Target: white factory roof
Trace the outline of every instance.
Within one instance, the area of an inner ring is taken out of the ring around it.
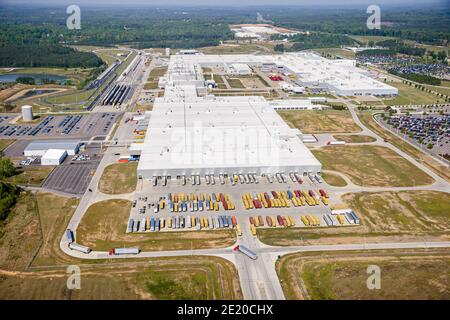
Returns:
[[[346,59],[336,60],[332,60],[324,58],[312,52],[298,52],[296,53],[288,53],[276,55],[253,55],[249,54],[223,55],[206,55],[188,56],[182,55],[172,58],[169,66],[185,66],[180,70],[189,70],[190,79],[199,79],[203,77],[198,74],[201,70],[200,66],[214,66],[226,64],[243,64],[252,65],[273,64],[284,66],[288,72],[297,74],[300,81],[306,84],[315,84],[343,94],[353,94],[347,91],[359,92],[364,92],[368,94],[398,94],[398,89],[364,75],[365,71],[355,66],[355,61]],[[173,68],[174,71],[180,72],[180,71]]]
[[[234,167],[265,167],[294,166],[300,164],[315,166],[321,165],[301,141],[301,133],[296,129],[291,129],[269,105],[265,99],[260,97],[216,97],[188,101],[168,102],[160,98],[155,103],[139,165],[139,170],[173,169],[215,167],[221,168]]]
[[[227,173],[227,169],[251,172],[272,172],[271,168],[290,170],[320,171],[321,165],[308,148],[303,145],[301,132],[296,129],[291,129],[274,110],[274,102],[270,103],[263,97],[241,96],[216,97],[198,95],[206,87],[201,67],[240,64],[252,66],[272,63],[285,68],[286,72],[295,72],[303,83],[316,82],[332,90],[346,92],[347,88],[360,91],[364,94],[387,94],[395,89],[364,75],[363,70],[356,68],[352,60],[328,60],[309,52],[278,55],[173,55],[170,60],[166,80],[164,97],[156,98],[149,122],[138,168],[139,173],[145,176],[153,175],[195,173],[200,174],[210,171]],[[310,100],[278,102],[280,106],[311,106]]]
[[[58,160],[59,160],[64,157],[67,153],[65,150],[61,149],[48,149],[42,157],[43,159]]]
[[[37,151],[42,150],[55,149],[70,150],[75,149],[80,145],[80,141],[78,140],[37,140],[30,142],[25,149],[25,151]]]

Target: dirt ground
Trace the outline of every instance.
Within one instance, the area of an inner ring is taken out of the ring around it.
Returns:
[[[396,187],[402,187],[432,184],[434,180],[429,176],[411,163],[393,151],[387,148],[379,146],[364,145],[356,146],[339,145],[337,146],[323,147],[312,151],[324,167],[325,170],[332,170],[340,172],[348,176],[354,184],[363,186]]]
[[[350,133],[359,132],[362,130],[354,122],[349,112],[345,110],[344,111],[330,110],[315,111],[305,110],[284,110],[278,112],[282,118],[286,121],[289,126],[300,129],[304,133]]]
[[[318,300],[355,299],[382,300],[386,299],[393,300],[399,299],[416,300],[420,299],[431,300],[441,299],[446,300],[450,298],[450,257],[448,252],[436,250],[433,252],[421,250],[413,251],[395,251],[352,253],[328,253],[294,254],[283,257],[277,264],[277,271],[282,281],[282,286],[287,299],[309,299]],[[367,269],[369,265],[375,265],[379,267],[381,272],[381,288],[377,290],[368,290],[367,285],[368,274]]]

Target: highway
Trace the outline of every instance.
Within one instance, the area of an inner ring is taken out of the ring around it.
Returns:
[[[238,239],[236,244],[244,244],[258,254],[258,259],[252,260],[240,253],[233,250],[234,245],[228,248],[216,249],[172,251],[160,251],[142,252],[137,256],[111,256],[106,252],[93,251],[89,254],[85,254],[69,249],[64,234],[60,242],[60,249],[68,255],[83,259],[107,259],[150,258],[195,255],[217,256],[231,261],[237,268],[244,299],[256,299],[279,300],[285,299],[275,268],[275,263],[278,257],[286,254],[298,252],[331,251],[359,250],[445,248],[450,247],[450,242],[406,242],[384,243],[367,243],[336,245],[315,245],[276,247],[263,244],[255,237],[251,235],[248,220],[248,214],[238,214],[237,219],[244,235]],[[92,192],[87,191],[83,196],[68,225],[69,229],[73,230],[76,237],[76,230],[84,214],[91,204],[102,200],[122,198],[131,200],[137,196],[143,188],[144,181],[139,181],[135,192],[122,195],[104,195],[97,189],[98,183],[105,167],[110,164],[116,162],[118,157],[114,154],[126,151],[126,147],[108,147],[89,185]],[[371,136],[376,139],[375,144],[390,148],[431,176],[436,181],[428,186],[421,186],[409,188],[373,188],[357,186],[350,182],[347,187],[340,188],[326,187],[331,191],[338,194],[348,192],[361,191],[404,190],[435,190],[449,192],[450,188],[448,183],[422,164],[387,142],[364,126],[359,119],[355,111],[355,106],[346,100],[353,119],[364,130],[359,133]],[[156,58],[144,73],[144,76],[137,77],[139,81],[133,85],[136,89],[127,110],[132,110],[147,78],[149,71],[156,63]],[[125,119],[131,117],[132,113],[128,111],[121,120],[115,133],[110,139],[116,139],[120,142],[129,139]],[[208,186],[205,188],[222,188],[218,183],[215,187]],[[235,190],[234,199],[239,199],[238,194]],[[250,186],[255,190],[256,185]]]

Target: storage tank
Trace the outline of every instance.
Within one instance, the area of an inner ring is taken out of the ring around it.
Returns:
[[[22,117],[23,121],[28,122],[33,121],[33,117],[32,106],[28,105],[24,105],[26,106],[22,106]]]

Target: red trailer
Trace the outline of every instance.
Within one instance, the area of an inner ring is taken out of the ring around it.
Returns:
[[[277,220],[280,226],[284,226],[284,222],[282,217],[279,215],[277,216]]]

